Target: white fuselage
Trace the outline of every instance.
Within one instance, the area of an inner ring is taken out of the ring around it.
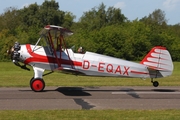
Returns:
[[[60,52],[56,51],[57,56],[57,60],[56,58],[52,51],[47,47],[37,46],[32,45],[28,44],[26,45],[21,45],[21,50],[19,51],[20,55],[20,61],[30,65],[34,67],[41,68],[46,70],[50,70],[52,71],[57,69],[60,67],[73,70],[84,74],[84,75],[99,76],[107,76],[128,77],[132,77],[145,78],[150,77],[149,72],[146,65],[141,64],[124,60],[116,58],[98,54],[97,53],[87,52],[85,54],[75,53],[70,49],[65,50],[61,52],[61,58],[60,56]]]
[[[153,81],[153,78],[157,78],[169,76],[172,74],[174,68],[171,56],[169,52],[166,48],[161,46],[157,46],[153,47],[147,55],[143,59],[140,63],[132,62],[125,60],[108,56],[103,55],[91,52],[86,52],[83,54],[79,53],[75,53],[70,49],[61,49],[67,46],[66,45],[64,39],[65,36],[69,36],[73,34],[73,32],[65,28],[59,26],[51,25],[47,25],[41,32],[41,36],[37,41],[35,45],[25,44],[27,45],[20,45],[20,43],[16,42],[10,52],[11,54],[11,58],[14,64],[19,67],[26,70],[30,70],[26,65],[31,65],[34,71],[34,75],[30,81],[30,86],[32,90],[38,92],[43,90],[45,86],[45,83],[43,79],[43,76],[54,72],[55,71],[69,73],[77,75],[99,76],[120,77],[140,78],[144,79],[147,78],[151,78],[151,82],[154,84],[152,85],[156,87],[160,84],[156,81]],[[44,70],[50,70],[51,72],[44,74]],[[25,63],[22,66],[19,62]],[[46,45],[45,47],[37,45]],[[78,50],[83,52],[82,49]]]

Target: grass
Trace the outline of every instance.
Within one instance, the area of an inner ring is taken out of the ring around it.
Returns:
[[[60,120],[58,119],[67,120],[91,120],[89,119],[98,120],[180,120],[180,110],[29,110],[31,111],[25,110],[6,110],[4,111],[0,111],[0,120],[45,120],[43,119],[50,120]],[[101,77],[97,77],[77,76],[58,73],[54,73],[44,77],[47,86],[152,86],[150,79],[144,80],[133,78],[121,78]],[[25,87],[29,86],[29,81],[33,75],[33,70],[27,71],[21,69],[9,62],[0,62],[0,87]],[[180,86],[180,62],[174,62],[174,70],[172,76],[165,78],[157,79],[161,86]]]
[[[64,120],[179,120],[180,118],[180,110],[60,110],[40,110],[36,111],[0,111],[0,120],[61,120],[59,119]]]
[[[78,76],[65,74],[59,73],[53,73],[51,74],[43,77],[46,83],[46,86],[152,86],[152,84],[150,81],[150,79],[144,80],[143,80],[139,78],[123,78],[103,77],[98,77],[82,76]],[[29,82],[33,75],[34,74],[32,68],[31,71],[26,71],[22,69],[17,67],[10,62],[0,62],[0,87],[25,87],[29,86]],[[180,84],[180,62],[174,62],[174,70],[172,75],[168,77],[156,79],[160,84],[160,86],[179,86]],[[30,66],[27,67],[31,68]]]

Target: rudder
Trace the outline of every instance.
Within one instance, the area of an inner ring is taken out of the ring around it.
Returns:
[[[173,64],[171,56],[168,50],[164,47],[160,46],[157,46],[151,49],[151,50],[144,58],[140,63],[146,65],[148,67],[151,77],[155,78],[159,77],[163,77],[170,76],[172,74],[173,68]],[[154,74],[155,73],[157,74]]]

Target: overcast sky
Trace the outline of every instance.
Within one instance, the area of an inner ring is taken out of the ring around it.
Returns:
[[[83,15],[83,12],[88,11],[95,7],[97,7],[102,3],[104,3],[106,7],[107,8],[111,6],[113,6],[122,10],[122,12],[129,20],[140,19],[145,16],[147,16],[152,13],[155,9],[160,9],[165,12],[166,16],[167,21],[168,19],[168,24],[174,25],[175,24],[180,23],[180,0],[56,0],[57,3],[58,1],[60,8],[60,10],[72,12],[76,17],[76,21],[77,20]],[[37,2],[38,5],[40,5],[45,1],[43,0],[0,0],[0,14],[2,14],[6,8],[13,7],[17,7],[15,8],[20,9],[30,4]]]

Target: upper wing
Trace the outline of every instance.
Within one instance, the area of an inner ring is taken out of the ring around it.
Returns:
[[[60,35],[61,34],[68,36],[73,35],[73,32],[71,30],[64,28],[60,26],[50,25],[46,25],[48,26],[45,26],[41,33],[44,33],[42,32],[46,33],[48,31],[52,32],[56,31],[60,31]]]

